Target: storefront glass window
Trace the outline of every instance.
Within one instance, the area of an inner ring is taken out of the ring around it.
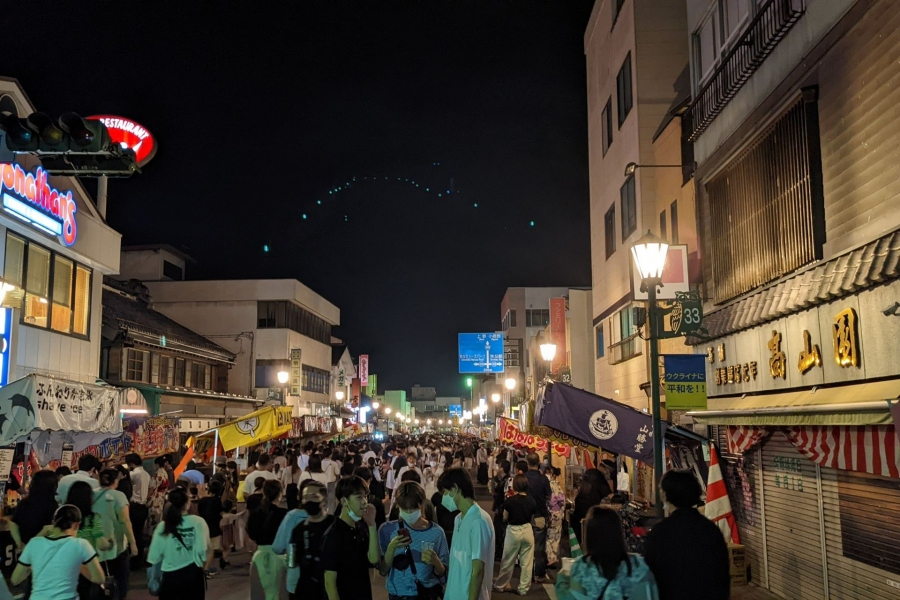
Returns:
[[[74,292],[75,290],[74,305],[74,333],[80,335],[87,336],[88,334],[90,307],[90,293],[91,271],[81,266],[76,266]]]
[[[53,302],[51,328],[62,333],[70,333],[72,328],[72,303],[73,273],[74,263],[70,260],[57,255],[54,259],[53,292],[52,297]]]
[[[49,312],[49,293],[51,254],[49,251],[33,244],[29,244],[27,254],[26,288],[24,318],[26,323],[47,328]]]

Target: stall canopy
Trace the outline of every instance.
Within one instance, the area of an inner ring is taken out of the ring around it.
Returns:
[[[120,407],[122,403],[124,390],[113,386],[102,386],[32,374],[0,388],[0,446],[25,441],[35,431],[61,431],[74,435],[87,434],[100,440],[121,435],[123,431]],[[86,438],[83,445],[91,445]]]
[[[592,446],[598,446],[613,453],[620,454],[651,464],[653,460],[652,416],[648,414],[601,396],[563,384],[547,384],[542,398],[537,398],[534,420],[536,425],[549,427]],[[669,424],[664,422],[662,426],[664,435]]]
[[[217,433],[219,441],[223,449],[227,451],[242,446],[250,446],[269,441],[291,431],[293,426],[292,407],[288,406],[270,406],[245,415],[241,419],[220,425],[202,435],[211,435]]]

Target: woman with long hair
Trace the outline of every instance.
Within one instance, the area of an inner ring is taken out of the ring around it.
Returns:
[[[263,497],[259,507],[250,514],[247,524],[247,535],[259,546],[251,559],[251,600],[278,600],[282,589],[286,587],[285,577],[286,565],[284,559],[277,555],[272,547],[281,524],[288,511],[276,504],[282,495],[282,484],[275,480],[268,480],[263,486]]]
[[[58,507],[55,497],[57,488],[58,478],[54,471],[42,470],[34,473],[27,496],[19,503],[10,523],[10,533],[20,553],[29,541],[40,533],[47,526],[51,524],[54,514]]]
[[[652,573],[642,557],[628,554],[619,515],[613,510],[597,506],[590,509],[584,521],[584,555],[576,560],[568,574],[561,572],[557,575],[555,589],[559,600],[621,600],[625,598],[632,600],[658,600],[658,590]]]
[[[588,469],[583,474],[578,492],[575,498],[571,525],[578,541],[582,542],[582,522],[591,507],[599,505],[601,501],[613,493],[605,477],[599,469]]]
[[[129,510],[129,502],[124,493],[118,490],[121,481],[119,471],[115,469],[104,469],[99,474],[101,489],[94,492],[92,509],[95,513],[111,523],[115,542],[107,551],[98,551],[99,558],[106,568],[108,574],[114,577],[121,597],[127,592],[130,572],[129,561],[131,556],[137,556],[138,548]]]
[[[546,551],[548,565],[557,565],[559,558],[559,548],[561,540],[566,498],[563,488],[559,480],[561,469],[557,467],[550,467],[547,472],[550,483],[551,495],[549,499],[549,511],[550,517],[547,530]]]
[[[27,544],[11,577],[12,585],[18,585],[32,575],[31,599],[56,598],[74,599],[79,597],[78,590],[80,573],[84,572],[92,584],[104,583],[105,575],[93,547],[85,540],[77,536],[81,522],[81,514],[77,507],[66,504],[58,508],[52,516],[50,529],[43,535],[33,537]]]
[[[288,450],[287,455],[286,453],[287,462],[285,466],[282,470],[280,476],[282,487],[286,489],[290,484],[298,485],[301,483],[302,471],[292,450]]]
[[[205,521],[200,517],[188,514],[189,504],[188,492],[177,486],[168,495],[168,505],[163,517],[163,522],[159,523],[154,531],[149,550],[147,561],[154,565],[161,563],[162,583],[159,596],[159,600],[180,600],[186,598],[205,598],[206,588],[204,569],[211,559],[209,531]]]
[[[113,523],[102,515],[93,511],[93,489],[86,481],[76,481],[70,488],[66,500],[67,504],[73,505],[79,510],[81,517],[81,524],[77,533],[77,537],[86,540],[100,557],[102,559],[111,549],[115,549],[114,528]],[[79,597],[83,600],[90,600],[91,596],[96,593],[92,591],[95,584],[87,578],[82,576],[79,580],[78,589]]]

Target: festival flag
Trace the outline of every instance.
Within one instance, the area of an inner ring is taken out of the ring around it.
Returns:
[[[723,477],[716,450],[714,445],[710,444],[710,462],[707,489],[707,500],[705,510],[705,516],[715,523],[722,532],[726,540],[736,544],[740,544],[740,537]]]

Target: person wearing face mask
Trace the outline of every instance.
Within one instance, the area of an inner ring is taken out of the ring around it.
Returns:
[[[477,504],[474,498],[474,490],[469,473],[463,468],[451,468],[442,474],[437,486],[442,495],[441,503],[448,511],[459,510],[454,526],[447,583],[444,600],[489,600],[491,596],[495,551],[495,533],[491,516]]]
[[[335,487],[335,496],[341,507],[340,515],[325,533],[322,541],[320,565],[324,573],[325,587],[328,600],[371,600],[372,594],[369,569],[379,564],[380,558],[375,520],[375,507],[368,503],[368,489],[363,479],[355,475],[342,478]]]
[[[327,502],[327,487],[323,484],[309,479],[301,484],[300,493],[301,503],[299,508],[290,511],[282,522],[271,549],[277,554],[282,555],[287,553],[290,545],[294,544],[295,566],[288,566],[286,581],[287,590],[292,600],[302,598],[312,600],[322,600],[326,598],[323,572],[320,566],[320,551],[322,538],[335,519],[326,512]]]
[[[396,504],[399,508],[399,520],[386,522],[378,531],[379,544],[384,556],[380,572],[388,578],[386,584],[390,600],[404,600],[441,598],[442,592],[441,585],[449,558],[449,548],[442,527],[428,521],[423,514],[426,498],[424,490],[420,484],[414,481],[405,481],[399,485],[396,491]]]

